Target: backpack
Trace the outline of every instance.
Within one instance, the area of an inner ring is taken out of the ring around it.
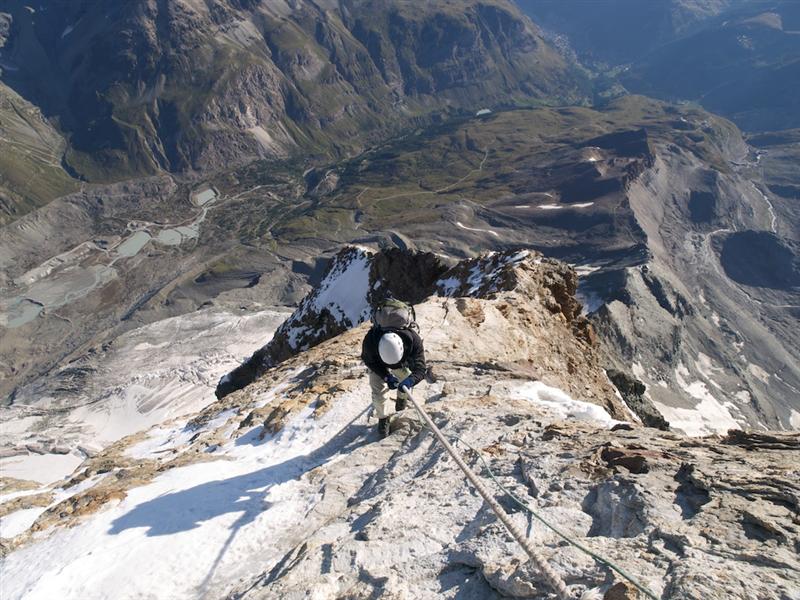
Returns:
[[[402,301],[390,297],[379,302],[375,308],[372,315],[372,321],[374,325],[382,329],[412,329],[419,332],[419,328],[416,322],[416,316],[413,306]]]

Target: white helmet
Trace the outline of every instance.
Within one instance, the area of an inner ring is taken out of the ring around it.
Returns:
[[[400,363],[403,357],[404,351],[404,346],[402,338],[396,333],[392,332],[388,332],[383,335],[380,340],[378,346],[378,352],[381,359],[385,364],[391,366]]]

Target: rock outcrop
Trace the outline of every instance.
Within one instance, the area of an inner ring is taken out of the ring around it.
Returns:
[[[525,305],[533,313],[544,308],[585,344],[588,354],[596,341],[592,327],[581,313],[581,304],[575,299],[577,277],[573,269],[558,261],[545,259],[537,253],[525,250],[491,253],[459,262],[449,270],[434,254],[391,249],[375,252],[361,247],[348,247],[336,255],[329,264],[321,282],[301,303],[297,310],[279,327],[272,339],[245,362],[222,379],[216,395],[222,397],[247,385],[270,368],[293,356],[368,320],[375,303],[388,295],[411,303],[429,297],[435,290],[440,296],[458,298],[455,307],[477,326],[487,319],[481,308],[467,299],[472,298],[492,299],[505,292],[528,298]],[[581,351],[576,349],[572,359],[562,366],[572,373]],[[518,324],[524,330],[530,327],[529,319]],[[506,335],[517,337],[512,328]],[[613,412],[621,414],[618,404]],[[443,319],[442,329],[449,330]],[[530,360],[537,361],[533,353]]]

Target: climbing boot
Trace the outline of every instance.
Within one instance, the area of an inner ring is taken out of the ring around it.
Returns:
[[[388,417],[378,419],[378,432],[381,439],[385,438],[389,435],[390,431],[390,421]]]
[[[405,410],[407,406],[407,399],[404,397],[398,397],[395,401],[395,408],[396,412],[399,412]]]

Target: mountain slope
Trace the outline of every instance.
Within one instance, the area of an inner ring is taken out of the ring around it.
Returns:
[[[728,420],[776,429],[794,427],[800,410],[795,401],[800,384],[800,354],[794,334],[798,301],[798,232],[793,201],[772,192],[762,183],[761,160],[732,123],[694,107],[675,107],[640,96],[620,98],[601,110],[574,108],[507,111],[444,126],[427,137],[413,136],[325,169],[330,186],[315,197],[318,209],[285,221],[274,233],[285,243],[307,243],[316,239],[402,245],[455,256],[469,255],[475,247],[530,247],[579,265],[581,296],[600,327],[611,365],[644,382],[648,394],[665,409],[677,409],[670,418],[697,433],[719,430],[719,418],[707,423],[693,410],[702,404]],[[790,154],[783,164],[764,159],[789,180],[795,176]],[[612,317],[601,305],[614,306]],[[752,242],[759,251],[745,251]]]
[[[505,0],[486,2],[417,3],[362,0],[322,4],[311,2],[244,2],[221,0],[211,3],[151,0],[106,4],[89,1],[52,4],[44,1],[28,4],[14,0],[7,9],[12,18],[10,35],[0,58],[11,67],[2,79],[57,120],[68,135],[67,163],[87,179],[117,179],[159,171],[215,170],[259,157],[322,156],[352,153],[413,123],[429,121],[435,113],[477,110],[482,107],[579,97],[569,67],[539,36],[533,25]]]
[[[712,405],[730,421],[775,429],[791,427],[798,417],[793,389],[800,389],[795,330],[797,239],[794,202],[764,186],[760,169],[767,168],[768,182],[780,192],[794,176],[792,154],[781,160],[777,146],[766,155],[748,147],[733,124],[694,107],[677,107],[640,97],[625,97],[600,110],[576,108],[510,110],[459,119],[384,144],[361,155],[304,173],[280,164],[256,163],[191,187],[166,177],[95,189],[62,199],[4,229],[0,234],[7,277],[0,314],[14,323],[0,332],[8,351],[0,387],[21,405],[40,397],[43,389],[59,403],[71,403],[58,374],[72,363],[94,364],[114,337],[139,325],[194,310],[209,301],[236,308],[299,302],[308,280],[318,283],[329,260],[342,243],[354,242],[369,247],[409,247],[455,258],[474,256],[482,248],[528,247],[579,265],[579,291],[590,313],[615,302],[614,324],[600,323],[608,349],[607,365],[643,381],[650,396],[665,407],[687,411],[679,420],[702,431],[720,420],[698,421],[695,407]],[[106,273],[113,262],[114,279],[87,286],[86,273]],[[217,195],[201,208],[194,199],[210,188]],[[190,233],[170,245],[177,227],[193,223]],[[752,237],[761,252],[743,252]],[[44,311],[33,300],[46,301]]]
[[[66,144],[64,140],[44,118],[41,112],[5,85],[0,82],[0,227],[59,197],[77,190],[79,183],[66,172],[61,163]]]
[[[628,91],[674,101],[693,101],[732,120],[743,130],[752,131],[793,128],[799,125],[797,74],[800,67],[800,5],[792,0],[667,0],[655,2],[638,2],[634,0],[602,0],[586,3],[517,0],[521,8],[546,30],[550,39],[564,51],[578,57],[596,76],[596,91],[600,97],[619,94],[621,85]]]
[[[661,0],[646,2],[635,0],[595,0],[591,2],[562,2],[558,0],[515,0],[521,9],[548,30],[549,34],[565,36],[568,42],[582,60],[592,63],[604,62],[610,65],[623,64],[645,55],[657,48],[706,27],[719,16],[735,6],[745,3],[750,0]]]
[[[358,353],[365,325],[323,342],[271,369],[249,387],[212,404],[189,420],[182,419],[122,440],[86,462],[67,480],[44,489],[21,490],[0,497],[0,529],[11,533],[3,543],[4,591],[10,599],[136,597],[302,598],[312,589],[318,599],[367,598],[386,593],[398,598],[550,598],[549,591],[429,433],[421,429],[411,410],[395,416],[393,435],[379,442],[366,415],[370,392]],[[664,599],[791,597],[799,581],[793,515],[800,501],[800,490],[791,478],[798,437],[745,434],[691,441],[670,433],[617,423],[600,407],[584,400],[616,400],[589,347],[529,284],[558,276],[565,267],[531,256],[508,264],[520,286],[495,291],[490,298],[431,298],[418,306],[418,317],[437,381],[420,385],[414,392],[448,434],[463,437],[485,457],[503,484],[582,543],[620,563]],[[533,535],[539,548],[574,591],[596,586],[608,591],[615,577],[502,499],[515,521]],[[486,256],[465,268],[466,281],[504,284],[486,267],[499,264]],[[572,372],[546,366],[577,359]],[[531,378],[536,367],[543,369],[540,382]]]

